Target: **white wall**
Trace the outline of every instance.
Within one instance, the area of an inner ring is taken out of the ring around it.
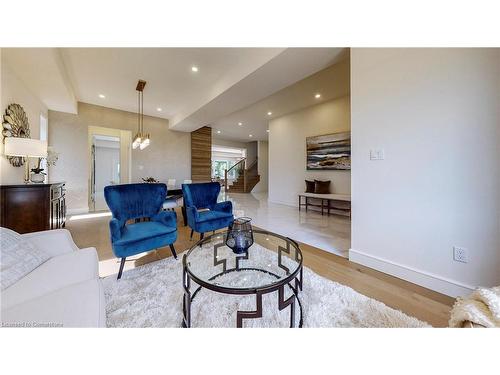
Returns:
[[[83,103],[78,104],[78,115],[53,111],[49,111],[49,143],[60,155],[56,166],[51,168],[51,178],[66,180],[68,210],[79,212],[88,208],[89,150],[88,130],[89,126],[95,126],[125,130],[130,130],[134,135],[137,128],[137,114]],[[143,150],[132,150],[131,182],[142,182],[142,178],[151,176],[165,183],[170,178],[174,178],[179,182],[191,178],[190,159],[191,161],[190,133],[174,131],[169,129],[167,120],[153,117],[144,116],[144,127],[146,132],[151,134],[151,143],[149,147]]]
[[[235,148],[245,149],[246,157],[250,162],[254,160],[257,154],[257,141],[245,142],[232,140],[220,139],[212,136],[212,146],[221,146]]]
[[[305,179],[311,180],[315,179],[332,180],[331,190],[333,193],[350,194],[350,171],[306,171],[306,137],[346,131],[350,129],[350,98],[347,96],[319,104],[270,121],[269,128],[269,201],[279,203],[296,206],[298,202],[297,194],[305,190]]]
[[[500,129],[500,49],[351,49],[352,165],[352,249],[349,255],[350,259],[452,296],[468,293],[468,287],[500,285]],[[453,261],[453,249],[455,245],[468,248],[470,262],[466,264]],[[369,161],[369,149],[385,149],[385,160]]]
[[[239,141],[229,140],[217,138],[213,136],[212,139],[212,146],[221,146],[246,149],[248,146],[248,142],[243,142]]]
[[[260,177],[260,181],[252,190],[252,192],[268,192],[268,167],[269,163],[268,150],[268,141],[258,141],[257,147],[258,151],[258,173]]]
[[[3,122],[3,116],[8,105],[15,103],[20,104],[24,109],[27,115],[30,127],[30,137],[34,139],[38,139],[40,135],[40,115],[47,117],[48,113],[47,107],[33,94],[29,90],[25,84],[15,75],[7,63],[2,58],[1,69],[1,122]],[[1,146],[0,165],[0,183],[4,184],[13,183],[21,183],[24,179],[24,166],[20,167],[13,167],[3,154],[3,142],[0,141]],[[31,165],[36,164],[36,158],[30,158]]]
[[[258,155],[258,148],[257,141],[252,141],[247,143],[247,156],[246,154],[247,162],[246,160],[247,167],[251,165],[254,162]]]

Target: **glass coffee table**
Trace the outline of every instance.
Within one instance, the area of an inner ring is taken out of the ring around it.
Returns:
[[[183,257],[183,284],[184,288],[183,309],[183,327],[191,327],[191,306],[196,303],[196,297],[203,288],[212,292],[230,295],[255,295],[255,309],[248,311],[237,310],[235,315],[236,327],[243,327],[244,320],[261,318],[263,314],[263,296],[273,292],[277,292],[277,299],[276,308],[280,311],[286,308],[290,309],[290,327],[303,327],[302,307],[298,292],[302,290],[303,272],[302,268],[303,258],[298,244],[289,238],[269,232],[253,229],[254,244],[243,254],[235,254],[225,243],[227,232],[216,233],[203,239],[189,249]]]

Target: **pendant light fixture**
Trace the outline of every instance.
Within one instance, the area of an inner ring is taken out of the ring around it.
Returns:
[[[143,91],[147,81],[139,80],[137,84],[136,89],[138,92],[138,130],[135,136],[132,144],[132,148],[136,150],[138,146],[142,150],[149,146],[150,142],[150,135],[144,133],[143,119],[144,115],[143,106]]]

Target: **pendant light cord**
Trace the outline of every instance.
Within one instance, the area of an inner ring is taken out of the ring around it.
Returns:
[[[141,93],[142,92],[138,91],[138,134],[140,134],[141,130],[141,125],[140,110],[141,106],[140,101],[140,97]]]
[[[141,91],[141,136],[143,132],[143,91]]]

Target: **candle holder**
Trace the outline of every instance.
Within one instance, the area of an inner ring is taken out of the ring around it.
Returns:
[[[232,249],[234,253],[239,254],[245,253],[252,245],[254,243],[253,232],[251,224],[251,218],[246,217],[242,217],[234,220],[229,226],[225,243],[228,247]]]

